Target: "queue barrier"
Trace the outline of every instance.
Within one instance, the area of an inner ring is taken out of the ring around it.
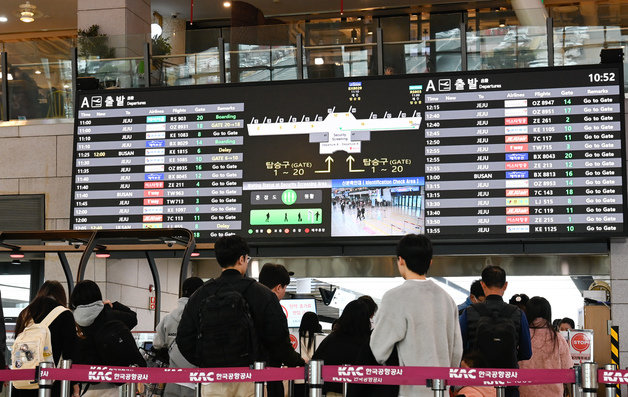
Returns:
[[[340,365],[323,365],[322,361],[311,361],[306,368],[266,368],[265,363],[257,362],[253,367],[217,368],[180,368],[124,367],[89,365],[71,365],[70,360],[63,360],[59,368],[52,367],[52,363],[43,363],[36,369],[0,370],[0,382],[36,379],[40,386],[39,397],[50,397],[50,386],[53,381],[62,381],[62,397],[70,396],[69,382],[104,382],[127,384],[126,395],[135,396],[135,383],[195,383],[256,382],[255,397],[264,397],[263,382],[290,380],[307,380],[310,385],[310,397],[322,397],[323,382],[353,383],[377,385],[427,385],[432,388],[435,397],[444,396],[446,385],[465,386],[491,386],[497,388],[497,397],[504,396],[506,386],[538,385],[558,383],[578,385],[580,390],[576,395],[592,397],[597,395],[598,382],[606,386],[607,394],[614,393],[617,384],[628,384],[628,370],[617,370],[614,364],[598,370],[596,363],[585,363],[573,369],[506,369],[380,366]]]
[[[275,368],[253,369],[246,367],[222,368],[168,368],[146,367],[126,367],[78,365],[74,365],[69,369],[58,368],[40,369],[40,379],[47,380],[67,380],[77,382],[143,383],[201,383],[258,382],[278,381],[287,380],[304,380],[304,368]]]
[[[19,380],[27,380],[36,378],[36,369],[6,369],[4,370],[0,370],[0,382],[5,382]]]
[[[330,382],[378,384],[387,385],[424,385],[431,379],[445,380],[447,384],[459,386],[512,386],[560,383],[575,383],[575,371],[568,369],[563,370],[529,369],[491,369],[428,367],[393,367],[371,366],[323,366],[323,380]]]

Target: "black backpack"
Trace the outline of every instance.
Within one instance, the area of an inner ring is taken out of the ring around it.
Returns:
[[[209,281],[204,287],[210,289],[210,294],[200,302],[199,314],[199,333],[197,339],[197,350],[200,360],[201,367],[247,367],[254,363],[257,356],[257,340],[254,323],[248,304],[241,293],[236,290],[231,284],[218,279]],[[243,292],[253,284],[256,280],[246,280],[250,281]]]
[[[515,322],[512,317],[518,307],[511,305],[506,305],[502,308],[492,309],[485,304],[475,304],[471,307],[478,312],[479,318],[476,324],[475,333],[475,339],[473,343],[473,350],[479,352],[485,361],[485,365],[491,368],[517,368],[518,331]]]
[[[140,354],[135,340],[130,330],[123,321],[115,319],[107,321],[95,330],[92,336],[93,345],[96,351],[98,364],[112,366],[129,366],[131,365],[146,366],[146,362]]]

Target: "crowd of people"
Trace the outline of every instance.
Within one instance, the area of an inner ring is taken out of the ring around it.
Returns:
[[[261,270],[258,281],[246,276],[250,258],[250,248],[243,238],[235,235],[217,239],[214,249],[217,261],[222,269],[221,277],[205,282],[196,276],[185,280],[177,307],[161,321],[156,330],[153,349],[165,355],[170,367],[242,367],[262,360],[270,366],[300,367],[312,360],[323,360],[325,364],[397,365],[406,366],[486,368],[571,368],[573,364],[566,341],[559,332],[575,326],[569,318],[552,321],[551,306],[545,298],[516,294],[506,303],[503,298],[508,284],[505,271],[500,266],[488,266],[482,270],[481,279],[472,283],[468,300],[458,307],[449,294],[427,277],[432,260],[432,244],[425,235],[408,234],[399,240],[396,249],[397,267],[405,283],[384,293],[379,307],[370,296],[363,296],[348,303],[332,326],[331,332],[317,346],[316,337],[322,330],[318,317],[312,311],[303,315],[299,332],[299,352],[292,347],[286,316],[279,302],[284,296],[292,274],[281,265],[267,263]],[[56,364],[62,358],[81,364],[130,365],[146,366],[146,362],[129,331],[137,325],[137,315],[122,303],[105,300],[96,282],[88,280],[77,283],[68,301],[66,291],[58,281],[45,281],[33,301],[19,314],[15,334],[23,340],[36,324],[46,324],[49,330],[51,349],[49,353]],[[348,396],[433,396],[432,390],[420,385],[383,386],[350,384],[348,388]],[[201,391],[203,397],[223,396],[246,397],[254,395],[254,383],[203,383]],[[563,397],[563,384],[507,387],[506,396]],[[73,384],[73,396],[118,396],[117,384],[99,383],[89,385]],[[493,387],[452,387],[451,396],[496,396]],[[163,396],[194,396],[195,384],[167,384]],[[25,344],[13,349],[12,363],[14,367],[23,365],[35,355]],[[285,396],[286,391],[283,382],[267,382],[267,395],[273,397]],[[343,384],[328,382],[323,386],[326,396],[342,396]],[[13,389],[14,396],[35,396],[38,390],[25,387]],[[297,381],[294,396],[307,396],[308,385]],[[52,396],[60,395],[59,385],[54,383]]]
[[[342,199],[340,200],[334,200],[333,202],[334,206],[338,205],[343,215],[345,214],[345,210],[349,210],[356,214],[356,220],[360,221],[361,220],[365,220],[365,214],[367,204],[370,208],[371,204],[372,203],[368,202],[355,200]]]
[[[63,286],[57,281],[46,281],[41,287],[32,302],[21,312],[16,321],[15,330],[16,341],[11,352],[11,363],[13,368],[28,368],[30,362],[50,361],[50,357],[57,365],[62,358],[78,364],[95,364],[128,366],[133,365],[146,366],[146,361],[140,353],[130,330],[137,325],[137,314],[121,303],[104,300],[100,289],[96,283],[90,280],[85,280],[76,284],[68,302],[67,294]],[[105,383],[87,385],[75,383],[72,387],[72,396],[103,397],[118,396],[118,385]],[[22,383],[14,382],[12,396],[38,396],[38,389],[29,380]],[[42,344],[37,341],[36,325],[44,323],[49,331],[49,341],[43,341],[43,354],[39,351]],[[52,389],[52,396],[60,396],[61,391],[59,382],[54,382]]]

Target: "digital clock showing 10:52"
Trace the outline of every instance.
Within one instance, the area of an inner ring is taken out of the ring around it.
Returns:
[[[625,235],[624,91],[621,64],[592,66],[291,81],[261,83],[91,91],[77,94],[71,224],[74,230],[188,227],[202,243],[233,233],[244,235],[253,243],[391,241],[406,233],[426,233],[436,240],[516,240],[608,237]]]
[[[612,72],[607,72],[605,73],[591,73],[588,75],[589,79],[589,82],[616,82],[617,77],[616,73]]]

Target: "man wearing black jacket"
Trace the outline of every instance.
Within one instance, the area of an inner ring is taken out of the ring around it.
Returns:
[[[286,293],[286,289],[290,282],[290,276],[295,274],[289,271],[281,264],[265,263],[259,273],[259,282],[267,287],[277,296],[278,300],[282,300]],[[283,381],[276,382],[267,382],[267,391],[268,397],[285,397]],[[289,350],[285,351],[281,356],[288,357],[293,357],[292,361],[297,361],[302,356],[294,350],[289,342],[281,345],[284,350],[289,346]],[[280,361],[274,361],[272,360],[268,362],[268,366],[275,367],[281,367],[283,363]]]
[[[222,274],[218,279],[209,281],[191,297],[183,312],[177,332],[176,342],[183,356],[191,363],[202,367],[206,359],[202,355],[202,350],[197,344],[202,333],[211,331],[201,329],[200,315],[210,296],[216,293],[217,286],[227,285],[242,295],[248,306],[255,333],[257,352],[249,361],[278,361],[290,366],[301,366],[305,364],[290,346],[287,321],[276,296],[268,288],[245,276],[250,258],[248,245],[242,237],[234,235],[217,239],[214,249],[217,261],[222,268]],[[202,386],[202,397],[222,396],[245,397],[254,396],[254,383],[212,383]],[[225,363],[225,367],[242,365],[237,357],[233,357],[233,363]]]

